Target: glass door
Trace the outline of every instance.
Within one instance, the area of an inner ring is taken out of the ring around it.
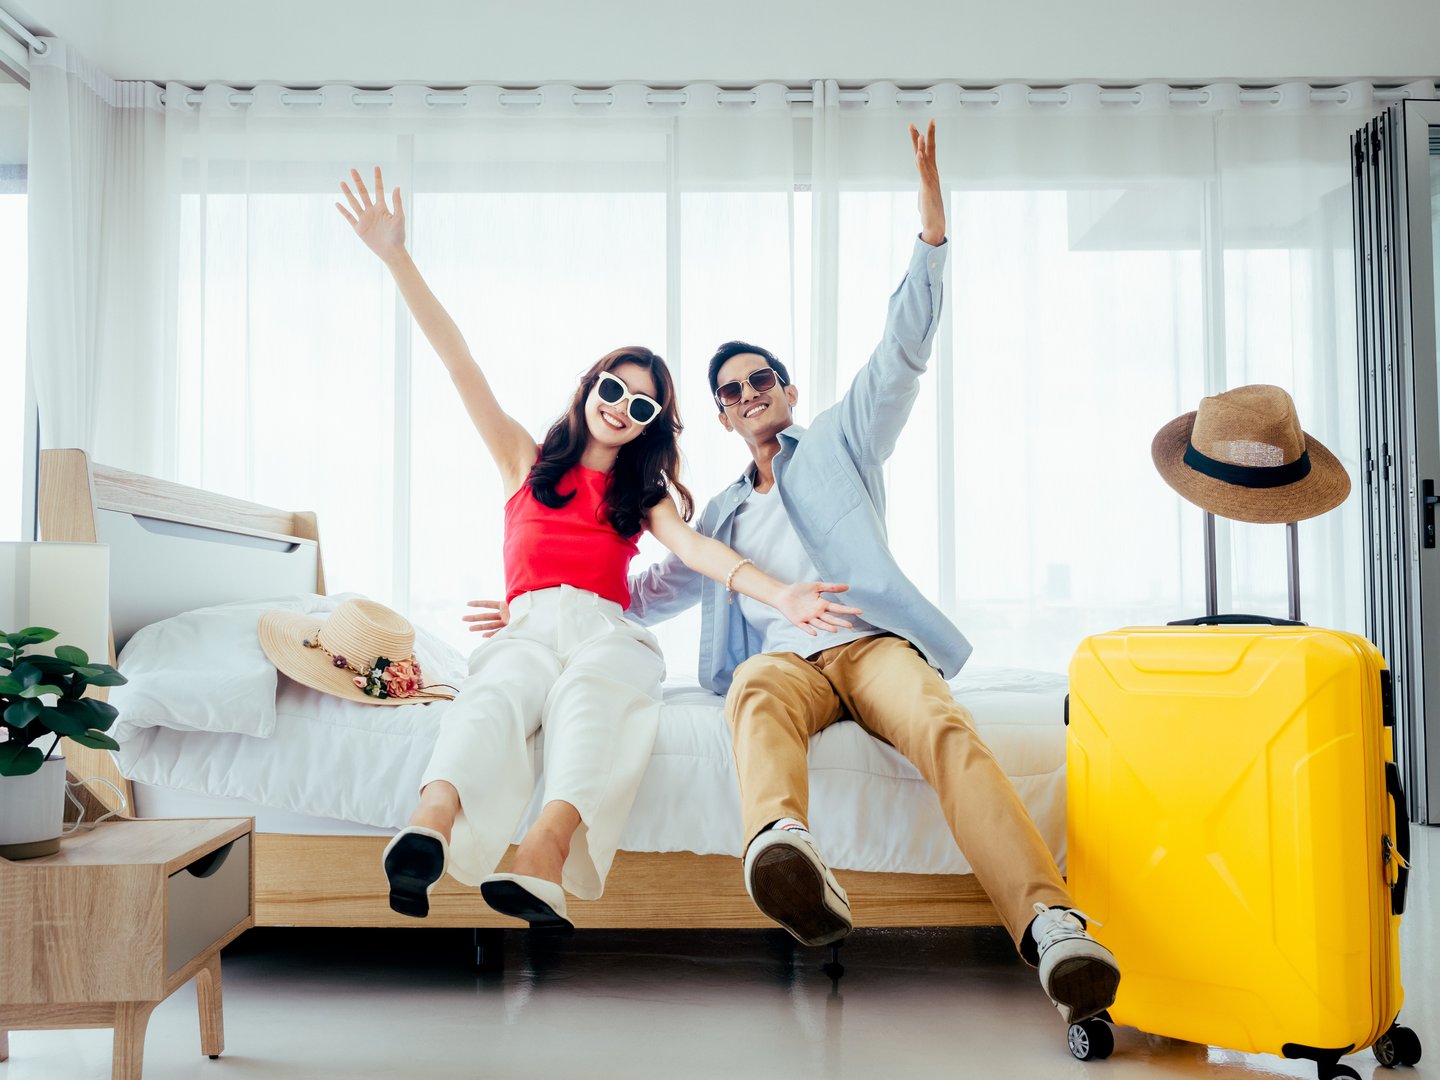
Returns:
[[[1361,430],[1364,453],[1363,495],[1367,546],[1367,632],[1390,663],[1393,680],[1397,754],[1414,821],[1440,823],[1440,536],[1440,357],[1437,353],[1440,261],[1440,101],[1408,100],[1395,105],[1357,132],[1351,141],[1355,168],[1353,188],[1361,398]]]

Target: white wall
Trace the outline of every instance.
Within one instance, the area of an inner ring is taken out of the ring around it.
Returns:
[[[1100,5],[1067,0],[916,0],[888,4],[870,0],[679,0],[670,4],[632,0],[348,0],[343,5],[306,0],[0,0],[21,21],[65,37],[116,78],[250,84],[256,81],[460,84],[482,80],[524,85],[553,80],[592,84],[635,79],[661,84],[701,80],[744,83],[773,79],[796,84],[819,76],[856,84],[885,77],[909,84],[949,78],[967,82],[1105,80],[1118,82],[1377,78],[1398,81],[1440,75],[1440,4],[1433,0],[1393,0],[1381,5],[1342,0],[1112,0]]]

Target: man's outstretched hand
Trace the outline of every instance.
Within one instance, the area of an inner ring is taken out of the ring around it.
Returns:
[[[935,122],[931,118],[926,135],[922,135],[913,123],[909,128],[916,157],[916,164],[920,179],[919,202],[922,228],[921,237],[928,245],[937,246],[945,239],[945,216],[935,155]]]

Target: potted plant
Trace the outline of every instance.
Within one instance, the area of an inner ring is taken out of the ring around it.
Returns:
[[[52,756],[62,735],[90,748],[116,750],[119,744],[105,734],[119,713],[105,701],[84,696],[88,688],[120,685],[128,681],[108,664],[92,663],[84,651],[74,646],[60,645],[52,655],[25,653],[26,649],[57,637],[57,631],[41,627],[31,627],[12,633],[0,633],[0,731],[5,737],[0,743],[0,858],[27,858],[57,852],[63,825],[65,766],[63,757]],[[33,745],[53,737],[48,747]]]

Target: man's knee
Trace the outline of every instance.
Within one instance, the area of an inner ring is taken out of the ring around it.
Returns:
[[[793,695],[784,692],[796,679],[791,663],[779,656],[768,654],[756,654],[737,666],[725,703],[725,715],[732,729],[758,718],[763,718],[770,722],[787,719],[799,725],[801,710],[790,707],[789,700]]]

